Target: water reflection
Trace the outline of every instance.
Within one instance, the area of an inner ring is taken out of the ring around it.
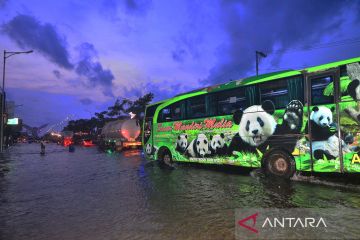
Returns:
[[[122,153],[124,157],[130,157],[141,156],[142,154],[142,152],[140,150],[136,149],[130,149],[132,150],[127,150]]]

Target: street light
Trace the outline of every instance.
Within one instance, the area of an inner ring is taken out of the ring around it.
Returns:
[[[6,59],[14,55],[21,54],[29,54],[33,52],[33,50],[25,51],[21,51],[11,52],[4,50],[3,61],[3,71],[2,88],[1,107],[0,132],[0,152],[3,152],[4,138],[4,124],[5,97],[5,73]]]
[[[260,57],[263,57],[264,58],[268,56],[264,53],[260,51],[255,51],[256,53],[256,76],[258,76],[258,71],[259,67]]]

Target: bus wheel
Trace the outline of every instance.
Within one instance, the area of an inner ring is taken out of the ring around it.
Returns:
[[[290,155],[283,151],[279,150],[275,150],[268,153],[264,156],[264,158],[262,166],[264,171],[267,176],[273,176],[280,177],[286,179],[288,179],[292,177],[296,171],[295,161],[294,160]]]
[[[169,150],[165,149],[160,156],[159,161],[160,165],[173,168],[173,164],[171,152]]]

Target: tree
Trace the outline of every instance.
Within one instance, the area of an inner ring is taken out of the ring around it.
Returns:
[[[105,115],[109,112],[105,111],[103,111],[99,113],[95,113],[95,115],[98,119],[99,121],[103,121],[105,119]]]
[[[142,117],[145,111],[146,106],[152,101],[154,97],[154,93],[148,93],[134,101],[124,98],[122,100],[116,99],[116,100],[113,106],[107,107],[108,111],[96,112],[94,117],[90,119],[83,119],[73,120],[69,121],[67,126],[63,128],[64,130],[76,132],[81,131],[86,131],[95,132],[95,130],[103,127],[107,121],[112,121],[118,119],[128,118],[130,112],[136,114],[138,119],[142,122]]]
[[[108,110],[107,115],[111,117],[117,116],[120,115],[121,111],[123,110],[121,105],[119,99],[116,99],[116,100],[113,106],[108,107]]]
[[[129,107],[127,111],[135,113],[137,116],[141,116],[145,111],[146,106],[153,100],[154,96],[154,94],[152,93],[148,93],[134,101],[130,107]]]
[[[128,99],[124,98],[121,101],[121,103],[119,99],[116,99],[116,100],[113,106],[108,107],[108,111],[107,115],[110,117],[119,117],[123,115],[128,115],[127,110],[132,104],[132,101]]]

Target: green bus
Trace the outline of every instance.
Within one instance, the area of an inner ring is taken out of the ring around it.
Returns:
[[[166,100],[149,105],[146,109],[143,130],[142,143],[145,155],[148,160],[156,160],[160,163],[170,165],[174,162],[189,162],[205,164],[221,164],[264,169],[265,173],[289,179],[297,171],[352,173],[360,172],[360,124],[360,57],[298,70],[290,70],[270,73],[229,82],[182,94]]]

